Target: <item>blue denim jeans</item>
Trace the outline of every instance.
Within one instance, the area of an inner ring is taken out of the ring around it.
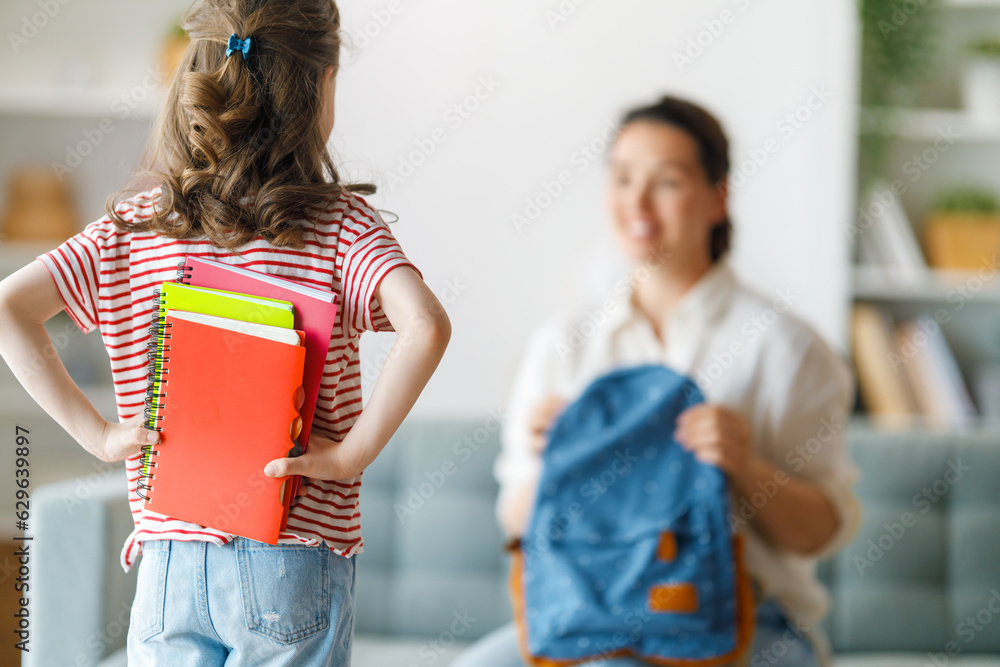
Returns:
[[[127,641],[128,663],[135,666],[206,667],[229,665],[275,667],[280,665],[348,667],[355,620],[355,559],[339,556],[323,546],[271,545],[239,537],[223,546],[201,541],[154,540],[144,542]]]
[[[778,605],[771,600],[764,600],[758,607],[756,629],[749,664],[753,667],[818,667],[819,662],[811,642],[789,622]],[[513,624],[509,624],[482,638],[452,663],[451,667],[525,667],[519,651],[516,629]],[[632,658],[616,658],[587,663],[587,667],[647,667],[648,664]]]

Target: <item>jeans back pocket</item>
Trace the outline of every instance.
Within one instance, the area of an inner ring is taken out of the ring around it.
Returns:
[[[288,545],[267,545],[239,539],[236,550],[244,618],[247,629],[282,643],[294,643],[330,627],[331,587],[329,567],[330,550],[324,547]]]
[[[165,595],[166,581],[170,550],[170,543],[166,540],[147,540],[142,543],[142,553],[138,568],[136,592],[130,614],[130,631],[138,641],[142,642],[162,632],[164,628]]]

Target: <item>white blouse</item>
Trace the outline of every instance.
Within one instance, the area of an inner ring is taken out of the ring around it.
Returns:
[[[648,319],[632,303],[634,283],[619,282],[611,294],[578,312],[554,315],[534,333],[525,351],[513,384],[502,434],[502,450],[493,469],[501,488],[497,509],[506,504],[524,483],[538,478],[542,461],[531,450],[528,420],[532,408],[552,393],[572,401],[597,377],[620,367],[659,362],[694,379],[708,403],[720,404],[743,414],[751,425],[754,451],[787,473],[814,482],[826,492],[841,518],[838,531],[815,557],[804,557],[769,544],[748,521],[741,522],[745,543],[746,568],[762,587],[762,595],[774,595],[792,620],[819,641],[824,652],[826,642],[816,627],[829,609],[828,594],[815,575],[817,559],[842,549],[856,533],[860,520],[860,506],[852,490],[859,473],[845,452],[847,419],[853,403],[854,380],[849,366],[812,327],[788,311],[796,296],[780,293],[769,299],[739,283],[726,259],[716,262],[682,297],[668,319],[662,344]],[[735,517],[752,518],[754,505],[733,503]],[[750,497],[756,503],[765,502],[772,487]],[[640,270],[633,274],[633,281],[644,278]]]

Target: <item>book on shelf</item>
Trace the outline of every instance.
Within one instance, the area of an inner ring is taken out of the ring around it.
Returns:
[[[910,357],[902,361],[900,365],[913,391],[916,401],[917,412],[925,417],[931,424],[946,425],[950,419],[947,404],[949,400],[945,387],[935,381],[936,371],[932,364],[933,360],[925,347],[915,348],[910,346],[923,335],[923,331],[913,320],[899,324],[896,328],[897,347],[902,354],[911,353]]]
[[[858,385],[863,404],[876,423],[888,426],[904,426],[917,411],[916,401],[899,364],[894,364],[892,360],[901,358],[891,316],[885,309],[867,304],[857,304],[853,310],[851,332],[853,354],[858,376]]]
[[[967,425],[978,413],[953,352],[948,344],[938,323],[928,314],[922,314],[913,321],[925,333],[928,344],[918,351],[930,357],[930,366],[933,370],[931,381],[944,388],[944,394],[948,425],[958,427]]]
[[[926,424],[954,428],[964,428],[978,413],[971,398],[954,355],[939,324],[927,313],[897,324],[887,307],[862,303],[854,305],[851,324],[851,341],[862,402],[875,423],[891,427],[905,426],[917,420]]]
[[[926,279],[929,269],[911,223],[899,198],[887,181],[880,179],[872,184],[865,197],[866,204],[858,221],[858,248],[859,264],[866,269],[877,268],[888,282],[896,284],[911,284]]]

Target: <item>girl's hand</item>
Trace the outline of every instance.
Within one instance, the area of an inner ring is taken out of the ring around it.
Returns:
[[[748,471],[753,455],[751,430],[748,422],[741,414],[720,405],[702,403],[689,408],[679,415],[675,437],[679,443],[694,454],[700,461],[718,466],[731,477],[739,477]]]
[[[142,446],[159,442],[159,433],[143,427],[144,415],[140,413],[121,423],[106,422],[101,437],[96,455],[101,461],[112,463],[140,453]]]
[[[531,435],[531,449],[536,454],[542,454],[548,443],[546,432],[555,422],[569,401],[559,396],[551,395],[535,406],[529,417],[529,428]]]
[[[289,457],[272,460],[264,468],[265,475],[272,477],[283,477],[297,474],[315,479],[333,481],[349,479],[361,474],[364,468],[360,453],[352,454],[352,450],[344,446],[342,441],[335,441],[311,432],[306,453],[296,457]]]

